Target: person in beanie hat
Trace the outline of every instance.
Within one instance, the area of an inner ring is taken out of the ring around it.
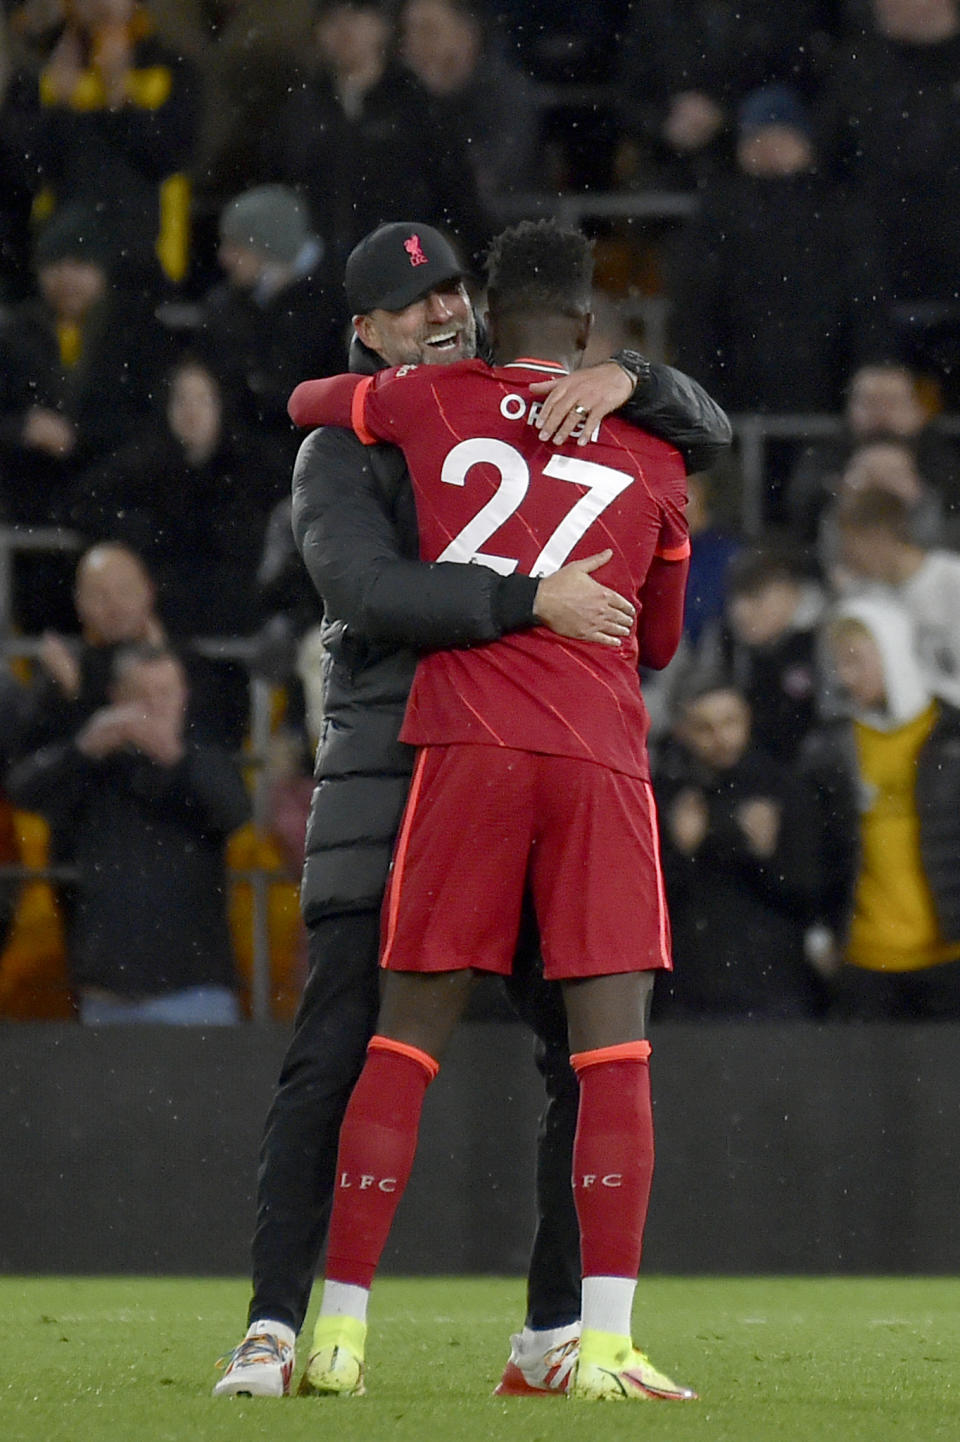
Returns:
[[[274,128],[264,136],[263,154],[270,174],[295,187],[308,201],[312,219],[340,270],[353,246],[389,217],[411,213],[431,225],[453,229],[470,257],[480,255],[492,232],[491,216],[479,194],[473,166],[459,130],[433,96],[395,56],[392,7],[381,0],[324,0],[317,6],[313,53],[303,57],[309,72],[304,83],[294,88]]]
[[[66,259],[88,264],[108,272],[115,260],[115,248],[98,215],[94,210],[72,205],[55,214],[38,233],[33,250],[34,266],[39,271]]]
[[[306,208],[293,189],[276,183],[254,187],[231,199],[220,214],[218,259],[226,279],[210,291],[202,303],[194,347],[213,362],[240,400],[239,422],[258,429],[266,442],[277,445],[291,460],[297,443],[284,409],[290,388],[305,375],[321,374],[340,365],[346,316],[340,284],[331,271],[323,241],[311,229]]]
[[[294,264],[301,251],[311,237],[306,211],[298,197],[290,188],[280,185],[262,185],[249,190],[232,199],[223,210],[220,221],[221,246],[251,250],[268,262],[281,266]]]
[[[885,352],[884,322],[875,286],[867,280],[876,274],[875,237],[864,217],[819,166],[806,110],[795,90],[777,83],[747,94],[739,108],[735,173],[715,178],[702,192],[699,211],[681,230],[673,254],[674,337],[679,363],[713,388],[730,410],[738,412],[835,412],[842,407],[845,380],[860,363]],[[792,457],[782,446],[770,448],[768,478],[773,488],[783,479]]]

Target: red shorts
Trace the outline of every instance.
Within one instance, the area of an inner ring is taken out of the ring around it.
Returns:
[[[583,760],[496,747],[460,745],[423,747],[417,762],[384,902],[381,965],[397,971],[435,972],[472,968],[508,975],[512,968],[524,890],[529,886],[538,919],[546,978],[557,979],[671,968],[669,925],[660,863],[655,805],[650,783]]]

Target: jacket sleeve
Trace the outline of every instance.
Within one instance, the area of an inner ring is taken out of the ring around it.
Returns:
[[[624,419],[648,431],[676,447],[684,458],[688,474],[707,469],[721,458],[731,444],[732,428],[727,415],[698,383],[682,372],[664,364],[652,364],[648,381],[638,386],[632,398],[617,413]]]
[[[223,840],[248,820],[251,813],[250,799],[241,773],[229,753],[219,747],[190,743],[182,760],[172,767],[164,767],[144,759],[135,772],[130,786],[141,795],[176,813],[182,822],[198,835],[208,840]]]
[[[71,739],[43,747],[27,755],[13,766],[4,780],[4,789],[14,805],[45,816],[62,818],[68,815],[78,801],[86,778],[90,770],[90,764]]]
[[[367,639],[424,649],[461,647],[493,640],[505,632],[534,624],[533,607],[538,581],[524,576],[501,577],[488,567],[450,563],[428,564],[405,557],[396,524],[374,469],[373,451],[345,429],[326,429],[313,432],[302,444],[294,469],[292,522],[296,543],[328,617],[343,621]],[[395,452],[398,475],[402,475],[402,454]]]

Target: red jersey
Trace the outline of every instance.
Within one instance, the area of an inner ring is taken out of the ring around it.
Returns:
[[[404,450],[414,487],[423,560],[484,564],[503,574],[550,575],[568,562],[611,547],[614,556],[596,577],[628,598],[637,598],[654,556],[677,562],[689,555],[684,464],[677,450],[613,416],[602,423],[586,445],[540,443],[536,424],[540,401],[527,389],[531,383],[565,371],[549,361],[520,360],[493,368],[478,360],[446,367],[408,366],[363,378],[352,377],[351,421],[362,440],[394,442]],[[649,724],[638,681],[636,629],[616,648],[559,637],[543,627],[533,627],[474,648],[431,653],[419,662],[400,737],[411,745],[484,744],[590,760],[643,779],[648,776],[646,737]],[[343,388],[332,403],[338,382],[330,382],[331,409],[310,419],[343,424]]]

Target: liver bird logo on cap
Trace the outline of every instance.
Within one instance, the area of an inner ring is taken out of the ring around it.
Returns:
[[[413,234],[403,242],[403,246],[409,257],[411,266],[415,267],[421,265],[428,263],[428,258],[424,253],[421,246],[420,238],[417,234]]]

